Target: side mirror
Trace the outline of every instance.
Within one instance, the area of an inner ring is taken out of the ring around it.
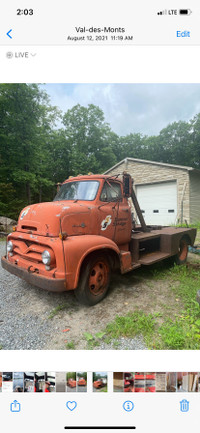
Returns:
[[[131,174],[126,173],[125,171],[123,174],[123,190],[124,196],[128,198],[129,197],[131,196],[132,188],[132,179],[130,175]]]
[[[60,183],[58,183],[56,184],[57,192],[58,193],[60,189],[62,184]]]

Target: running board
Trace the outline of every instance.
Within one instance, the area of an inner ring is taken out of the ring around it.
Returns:
[[[121,273],[124,274],[136,269],[141,267],[141,263],[132,263],[131,267],[126,269],[121,269]]]
[[[140,263],[142,265],[150,265],[157,262],[161,261],[166,258],[168,258],[172,255],[171,254],[158,251],[146,254],[139,258],[138,263]]]
[[[122,251],[121,249],[120,256],[120,269],[122,274],[126,273],[134,269],[141,267],[141,265],[139,262],[133,263],[132,261],[132,257],[130,251]]]

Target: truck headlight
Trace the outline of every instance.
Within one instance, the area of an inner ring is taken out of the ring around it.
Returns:
[[[51,254],[48,252],[50,251],[44,250],[42,254],[42,262],[46,265],[50,265],[51,261]]]
[[[11,253],[13,250],[13,243],[10,241],[8,241],[7,244],[7,253]]]

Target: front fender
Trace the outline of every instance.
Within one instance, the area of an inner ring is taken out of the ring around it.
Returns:
[[[77,288],[80,272],[81,266],[85,257],[92,252],[100,250],[109,249],[115,252],[119,255],[120,251],[117,245],[113,241],[108,238],[102,236],[92,235],[85,235],[81,236],[72,236],[67,238],[64,242],[64,250],[66,265],[67,289],[69,290]]]

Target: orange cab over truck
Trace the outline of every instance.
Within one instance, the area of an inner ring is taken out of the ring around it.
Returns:
[[[145,222],[134,192],[132,177],[125,172],[121,181],[118,176],[94,175],[79,176],[66,180],[62,185],[53,202],[48,202],[30,205],[23,209],[19,217],[17,225],[7,239],[7,255],[1,261],[3,268],[30,283],[41,288],[57,292],[70,290],[74,290],[78,301],[88,305],[94,305],[104,298],[108,290],[110,279],[111,270],[118,268],[122,274],[133,270],[143,265],[149,265],[169,257],[173,256],[178,264],[184,263],[187,257],[188,245],[193,245],[197,229],[154,226],[146,226]],[[128,198],[132,200],[140,225],[135,224],[132,217],[132,210]]]

